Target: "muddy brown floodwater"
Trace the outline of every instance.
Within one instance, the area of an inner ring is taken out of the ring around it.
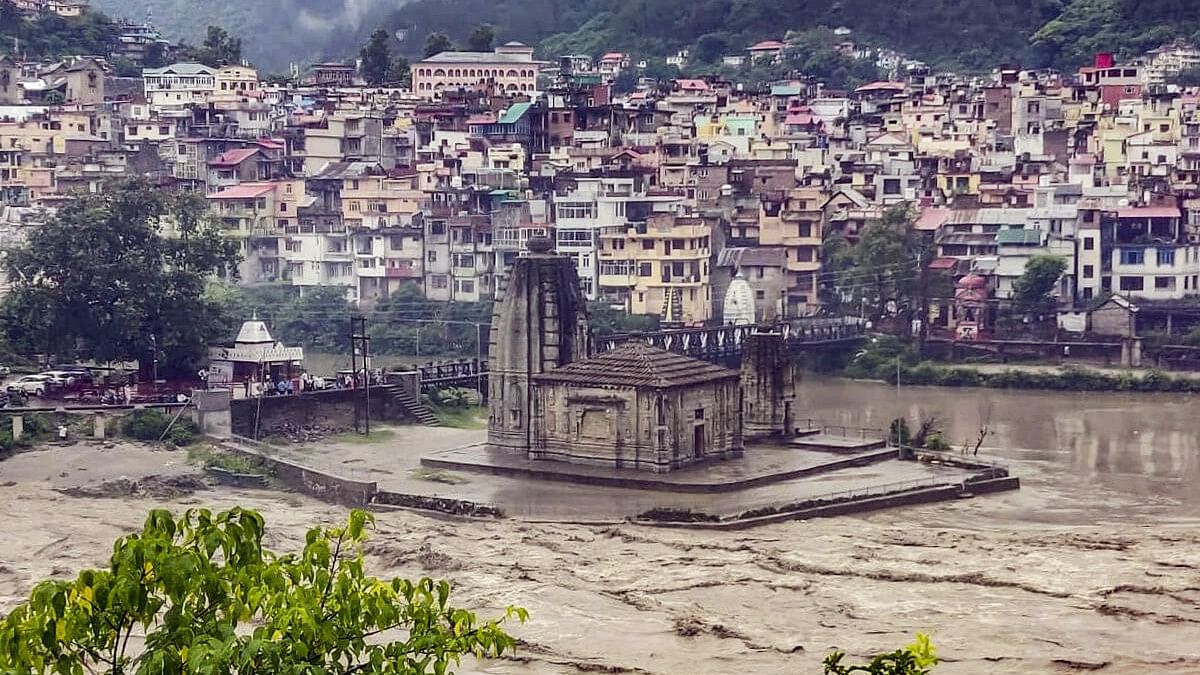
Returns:
[[[1200,503],[1196,431],[1200,401],[1186,396],[1071,395],[983,390],[906,389],[899,392],[882,385],[808,378],[801,389],[800,410],[830,422],[880,428],[901,408],[911,417],[937,412],[955,443],[974,432],[983,417],[995,431],[984,452],[1005,458],[1024,481],[1020,492],[855,517],[788,523],[734,533],[520,521],[448,521],[409,512],[382,512],[368,552],[371,571],[381,575],[436,575],[454,582],[457,602],[491,615],[509,603],[527,606],[533,619],[514,630],[524,643],[516,659],[465,665],[461,672],[513,675],[612,673],[703,675],[819,673],[821,656],[836,647],[861,655],[901,646],[916,631],[930,631],[945,660],[936,675],[1099,672],[1106,674],[1200,674]],[[100,451],[78,447],[19,455],[0,464],[0,518],[5,525],[0,555],[0,611],[18,603],[36,580],[102,563],[115,536],[138,526],[153,505],[261,508],[268,518],[270,546],[282,550],[302,543],[305,526],[343,518],[344,510],[305,498],[267,491],[207,490],[174,500],[71,497],[51,489],[122,474],[180,471],[179,454],[117,448]]]

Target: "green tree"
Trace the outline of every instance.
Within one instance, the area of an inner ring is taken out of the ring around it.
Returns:
[[[177,520],[166,510],[152,510],[141,532],[117,539],[107,569],[84,570],[73,580],[47,580],[35,586],[27,602],[14,609],[0,625],[0,671],[37,674],[64,673],[212,673],[244,675],[342,673],[401,675],[443,674],[464,655],[499,656],[515,648],[515,640],[502,630],[500,621],[480,621],[473,612],[449,605],[451,587],[444,581],[381,580],[364,574],[363,544],[374,517],[362,511],[352,511],[344,527],[310,529],[300,552],[279,555],[262,547],[266,524],[259,513],[238,508],[217,514],[192,508]],[[504,618],[526,619],[525,610],[509,607]]]
[[[166,45],[160,42],[155,42],[147,45],[142,62],[142,66],[146,68],[157,68],[164,67],[167,63]]]
[[[5,27],[5,32],[16,32],[24,22],[24,18],[14,2],[11,0],[0,0],[0,26]]]
[[[721,58],[729,49],[727,40],[720,34],[714,33],[710,33],[701,36],[697,41],[692,51],[691,56],[696,62],[707,64],[712,64],[718,62]]]
[[[435,32],[427,35],[425,40],[423,52],[425,59],[436,54],[447,51],[452,51],[454,48],[448,36],[444,33],[439,32]]]
[[[625,94],[633,92],[637,87],[639,78],[636,70],[630,69],[625,69],[619,73],[612,83],[613,91],[620,94]]]
[[[495,38],[495,28],[490,24],[484,23],[476,26],[469,35],[467,43],[468,47],[468,51],[479,52],[487,52],[492,51]]]
[[[885,212],[880,220],[868,223],[859,234],[859,238],[849,255],[836,265],[844,268],[835,272],[832,278],[835,290],[843,300],[862,307],[878,319],[889,313],[911,313],[919,303],[918,293],[923,253],[923,247],[912,226],[912,215],[906,206],[898,206]]]
[[[372,33],[368,41],[360,52],[360,73],[370,86],[380,86],[388,79],[389,71],[392,65],[391,61],[390,36],[386,30],[378,29]]]
[[[1059,281],[1066,269],[1066,263],[1063,258],[1049,255],[1040,255],[1032,258],[1027,262],[1023,274],[1013,283],[1013,300],[1018,309],[1027,312],[1051,311],[1055,301],[1053,295]]]
[[[185,44],[180,45],[181,55],[186,59],[198,62],[211,67],[218,67],[240,63],[242,56],[242,44],[240,38],[234,38],[222,27],[210,25],[207,29],[204,42],[198,47]]]
[[[408,59],[402,56],[396,56],[392,61],[389,67],[388,76],[388,81],[395,84],[406,87],[411,85],[411,74],[410,63]]]
[[[23,244],[11,250],[5,262],[12,289],[6,300],[10,338],[30,351],[103,361],[138,360],[146,371],[158,360],[163,373],[190,373],[205,355],[207,346],[218,333],[220,308],[204,298],[208,277],[233,270],[238,258],[236,243],[222,236],[219,225],[208,216],[208,205],[201,195],[165,192],[140,179],[117,181],[99,193],[73,194],[55,216],[33,229]],[[164,236],[163,226],[170,222],[178,236]]]

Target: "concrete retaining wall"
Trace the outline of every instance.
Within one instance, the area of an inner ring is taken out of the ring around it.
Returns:
[[[650,490],[681,493],[716,493],[737,491],[856,466],[863,466],[895,458],[895,450],[886,449],[851,457],[835,459],[814,466],[762,475],[744,479],[721,482],[693,483],[632,476],[617,476],[594,474],[572,470],[571,465],[545,461],[535,468],[523,465],[507,465],[495,463],[471,463],[433,457],[422,457],[421,465],[430,468],[524,478],[643,490]]]
[[[377,491],[377,483],[347,479],[316,471],[295,463],[283,459],[262,454],[225,443],[222,447],[225,451],[262,462],[265,468],[275,477],[291,488],[322,500],[354,507],[364,507],[370,504]]]
[[[677,522],[635,521],[640,524],[662,527],[677,527],[719,530],[738,530],[787,521],[856,514],[904,506],[960,499],[961,484],[954,484],[914,490],[888,495],[849,500],[832,504],[813,506],[780,513],[749,518],[716,522]],[[970,494],[984,494],[1019,489],[1019,479],[1014,477],[970,481],[967,487]]]
[[[335,431],[345,431],[354,428],[356,414],[361,419],[366,410],[366,390],[362,388],[312,392],[290,396],[270,396],[261,398],[239,399],[231,402],[231,425],[233,434],[249,438],[262,438],[277,434],[285,434],[305,426],[321,427]],[[372,420],[395,422],[409,422],[414,421],[386,388],[371,387],[370,414]]]

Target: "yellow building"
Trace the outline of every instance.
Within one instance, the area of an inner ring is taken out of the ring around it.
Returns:
[[[609,298],[622,298],[627,312],[643,315],[659,315],[663,320],[691,324],[705,321],[712,317],[712,302],[710,280],[712,221],[697,217],[683,217],[668,213],[658,213],[650,216],[646,222],[606,229],[600,233],[599,262],[599,284],[601,294]]]
[[[416,186],[416,174],[400,178],[393,178],[386,175],[365,175],[360,177],[348,178],[343,181],[342,198],[343,219],[348,229],[381,229],[398,226],[402,217],[419,212],[423,194]]]

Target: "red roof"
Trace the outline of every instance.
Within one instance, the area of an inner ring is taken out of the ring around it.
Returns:
[[[285,145],[282,142],[270,139],[263,139],[256,142],[259,146],[265,149],[277,150],[284,149]]]
[[[259,152],[258,148],[247,148],[227,151],[217,156],[208,162],[210,166],[224,166],[229,167],[236,166],[252,156]]]
[[[812,123],[813,119],[813,115],[806,113],[794,113],[787,116],[784,123],[789,126],[795,125],[798,126],[806,126]]]
[[[490,114],[483,114],[479,115],[476,115],[469,118],[466,123],[469,125],[480,125],[495,124],[497,120],[495,116]]]
[[[748,48],[748,51],[775,51],[783,49],[786,46],[783,42],[771,40],[767,40],[758,43]]]
[[[691,91],[703,91],[709,88],[708,84],[704,80],[698,79],[680,79],[675,81],[679,89]]]
[[[263,196],[274,191],[276,186],[272,183],[243,183],[215,193],[208,194],[207,199],[251,199]]]
[[[1176,207],[1162,206],[1146,206],[1144,207],[1130,207],[1118,209],[1117,212],[1118,218],[1124,219],[1145,218],[1181,218],[1181,213]]]
[[[943,258],[937,258],[929,263],[928,268],[932,270],[949,270],[954,268],[957,262],[956,258],[941,257]]]
[[[622,53],[615,52],[611,53],[607,53],[600,57],[600,61],[621,61],[625,59],[625,55]]]
[[[949,220],[951,213],[950,208],[940,207],[930,207],[922,210],[914,226],[918,231],[936,231]]]

